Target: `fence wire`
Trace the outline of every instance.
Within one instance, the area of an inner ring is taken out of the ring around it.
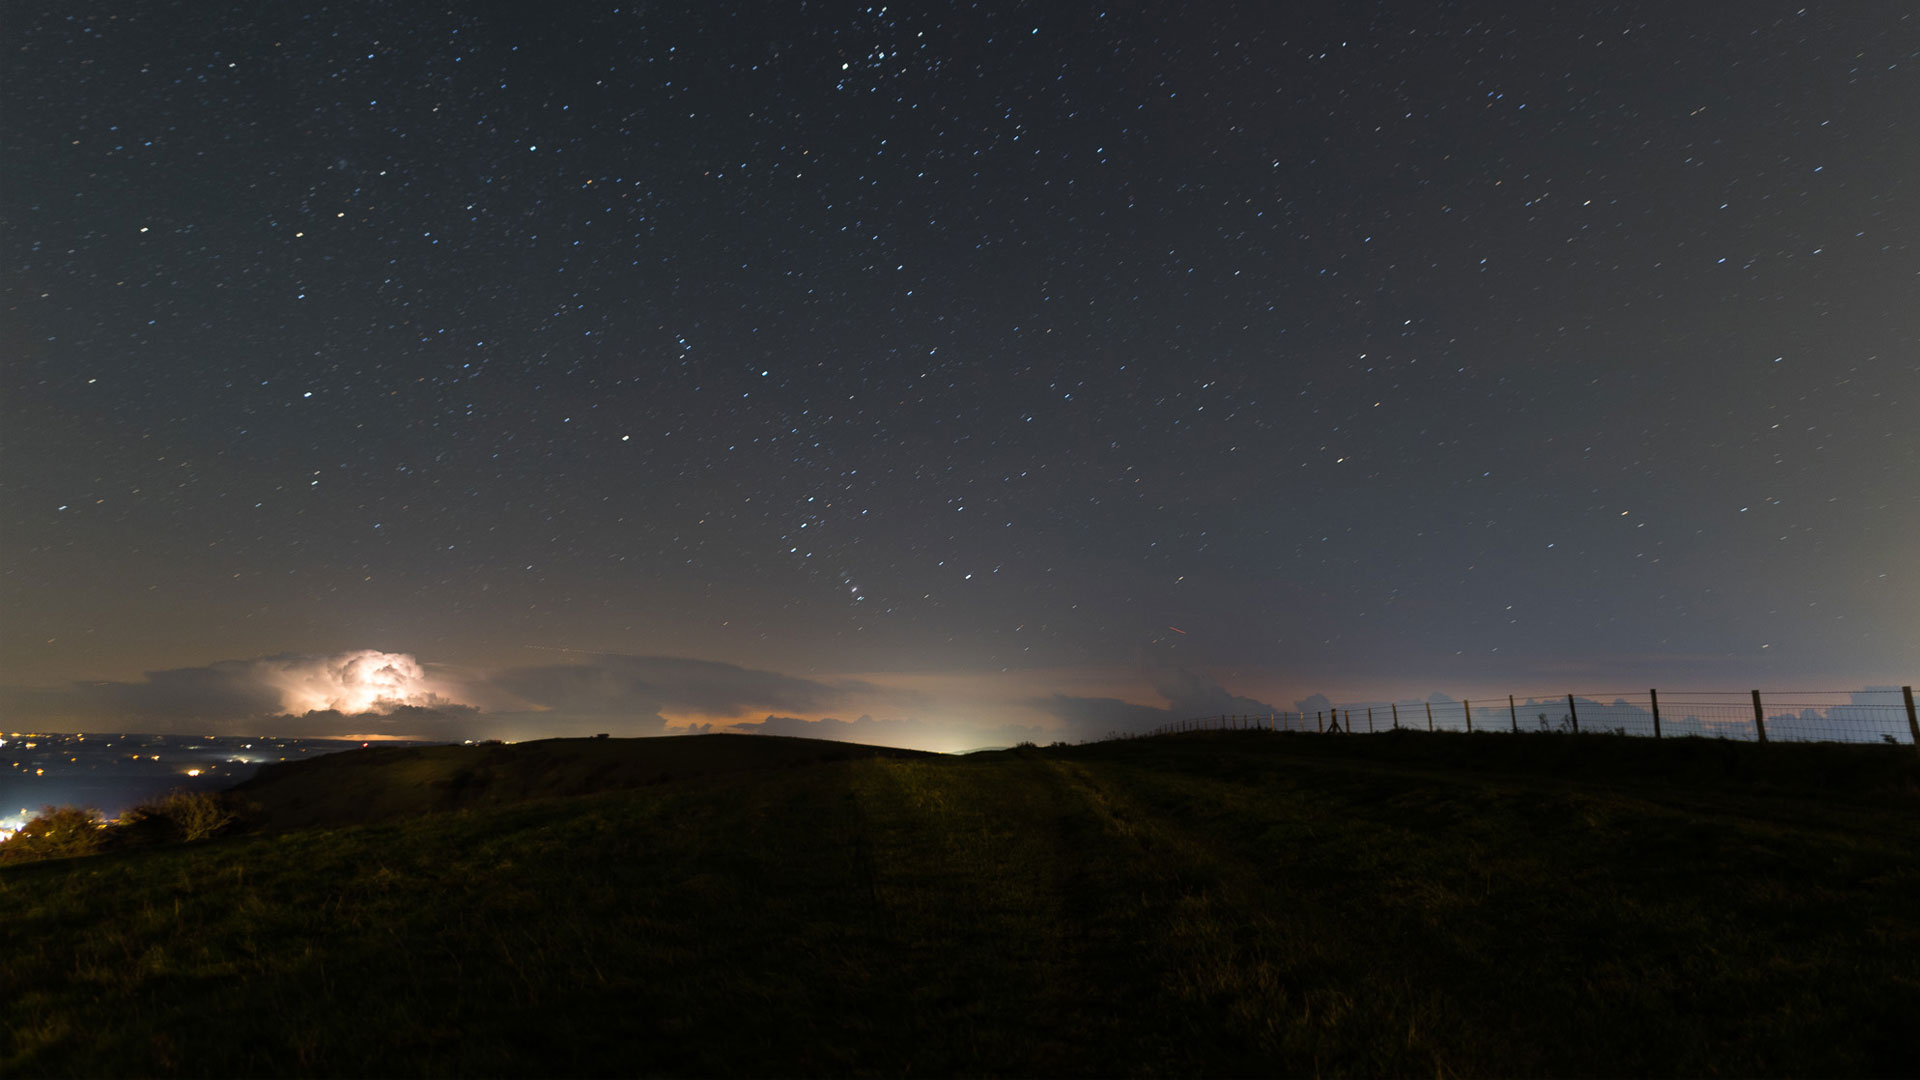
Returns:
[[[1427,700],[1362,701],[1313,710],[1195,717],[1166,724],[1145,733],[1151,736],[1210,730],[1266,730],[1278,732],[1376,734],[1401,729],[1453,732],[1603,734],[1653,738],[1698,737],[1753,741],[1920,744],[1920,727],[1911,687],[1875,687],[1861,690],[1823,691],[1640,691],[1620,693],[1576,693],[1555,697],[1494,695],[1457,699],[1437,695]]]

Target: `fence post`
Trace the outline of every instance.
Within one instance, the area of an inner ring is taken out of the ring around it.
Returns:
[[[1368,706],[1367,710],[1368,728],[1370,734],[1374,732],[1373,708]]]
[[[1915,700],[1912,686],[1902,686],[1903,697],[1912,739],[1916,747],[1920,747],[1920,715],[1916,714]]]
[[[1325,733],[1324,714],[1324,710],[1316,710],[1316,725],[1317,733]]]
[[[1397,731],[1400,727],[1398,720],[1397,703],[1391,703],[1392,715],[1392,721],[1393,729]],[[1916,738],[1916,744],[1920,744],[1920,738]]]
[[[1650,699],[1654,730],[1654,736],[1657,740],[1662,737],[1661,719],[1657,695],[1657,689],[1649,689]]]
[[[1760,743],[1768,742],[1764,722],[1763,709],[1759,690],[1755,689],[1751,692],[1757,736]]]
[[[1466,732],[1470,734],[1472,731],[1471,712],[1470,701],[1463,700],[1463,713],[1465,717],[1466,727]]]
[[[1573,734],[1579,734],[1577,714],[1577,709],[1573,695],[1569,694],[1567,699],[1569,704],[1569,716]]]
[[[1433,720],[1432,715],[1431,702],[1426,702],[1425,706],[1429,733],[1433,731]]]
[[[1517,719],[1517,710],[1513,695],[1509,695],[1510,718],[1513,733],[1518,734]]]

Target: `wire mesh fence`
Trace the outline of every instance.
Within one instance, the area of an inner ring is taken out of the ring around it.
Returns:
[[[1602,734],[1654,738],[1699,737],[1754,741],[1872,743],[1920,746],[1920,723],[1911,686],[1855,690],[1639,691],[1615,693],[1574,693],[1552,697],[1500,695],[1456,699],[1439,694],[1426,699],[1365,701],[1290,712],[1205,716],[1173,722],[1144,733],[1150,736],[1209,730],[1255,730],[1331,734],[1367,734],[1409,729],[1442,732]]]

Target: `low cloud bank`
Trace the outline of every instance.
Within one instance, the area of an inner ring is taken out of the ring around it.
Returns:
[[[763,709],[785,712],[818,712],[841,707],[853,696],[879,689],[856,681],[828,683],[719,662],[670,657],[603,654],[580,663],[513,668],[493,676],[489,685],[517,697],[528,711],[601,718],[646,726],[656,731],[666,728],[668,715],[732,716]]]
[[[376,735],[442,740],[485,737],[529,738],[606,732],[627,736],[667,732],[670,717],[730,717],[761,710],[779,714],[825,712],[880,698],[910,707],[914,696],[852,680],[825,682],[717,662],[658,656],[595,655],[579,663],[514,667],[488,674],[461,674],[423,664],[410,654],[365,649],[325,655],[287,654],[148,672],[138,681],[90,681],[49,688],[0,687],[0,717],[13,727],[221,734]]]
[[[1168,703],[1163,706],[1144,705],[1111,698],[1081,697],[1058,694],[1032,702],[1035,707],[1059,720],[1066,731],[1054,737],[1072,740],[1095,739],[1117,734],[1139,734],[1170,722],[1204,716],[1280,713],[1280,709],[1272,704],[1232,693],[1206,674],[1185,669],[1169,668],[1151,672],[1155,691]]]
[[[369,719],[389,728],[406,721],[440,729],[469,720],[478,710],[458,700],[458,690],[407,654],[364,649],[326,655],[287,654],[147,672],[140,681],[86,681],[53,688],[0,687],[0,702],[10,725],[69,727],[82,730],[229,733],[275,732],[307,736],[366,731]]]
[[[78,682],[51,688],[0,688],[0,722],[16,728],[173,733],[377,736],[445,741],[491,737],[525,739],[598,733],[631,736],[718,730],[806,737],[951,751],[1022,742],[1079,741],[1148,730],[1169,721],[1202,715],[1277,712],[1271,704],[1234,694],[1204,674],[1175,668],[1152,673],[1164,706],[1069,694],[1007,696],[990,681],[956,690],[928,692],[851,679],[813,679],[715,661],[659,656],[592,654],[575,661],[474,672],[423,663],[410,654],[363,649],[323,655],[287,654],[149,672],[139,680]]]

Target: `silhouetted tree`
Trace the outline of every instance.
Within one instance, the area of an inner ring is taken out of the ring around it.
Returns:
[[[97,812],[86,808],[45,806],[15,834],[0,844],[0,863],[21,862],[86,855],[99,851],[106,843],[105,822]]]

